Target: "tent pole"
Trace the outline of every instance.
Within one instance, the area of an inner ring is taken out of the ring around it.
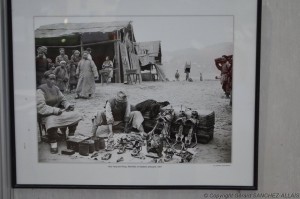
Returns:
[[[119,44],[118,42],[120,41],[115,41],[114,45],[115,57],[116,70],[115,77],[115,83],[121,83],[121,68],[120,61],[119,48]]]
[[[81,51],[81,55],[82,55],[84,50],[83,47],[82,34],[80,36],[80,43]]]

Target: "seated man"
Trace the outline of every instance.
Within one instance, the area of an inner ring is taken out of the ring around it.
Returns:
[[[65,134],[67,127],[69,131],[69,136],[74,136],[75,131],[78,124],[82,117],[78,112],[74,111],[74,105],[70,104],[62,93],[59,89],[55,84],[56,76],[52,73],[47,71],[44,75],[45,79],[46,79],[46,83],[39,86],[37,90],[37,113],[42,117],[42,121],[45,126],[46,131],[48,135],[50,146],[50,153],[58,153],[57,140],[58,136],[57,132],[58,128]]]
[[[104,62],[102,66],[102,69],[108,71],[108,77],[107,82],[110,83],[113,76],[113,63],[110,59],[109,61],[109,56],[107,56],[105,61]]]
[[[141,112],[137,111],[134,111],[130,112],[130,105],[127,100],[127,97],[125,93],[121,91],[119,91],[115,97],[107,101],[105,107],[105,111],[98,111],[93,121],[92,134],[95,138],[98,126],[104,125],[108,125],[109,129],[109,137],[113,136],[112,126],[117,125],[122,122],[125,122],[125,133],[129,133],[130,131],[128,124],[130,123],[132,127],[138,130],[142,135],[144,134],[144,130],[142,124],[144,120],[143,116],[142,116]]]

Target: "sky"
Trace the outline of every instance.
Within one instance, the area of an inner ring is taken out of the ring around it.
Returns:
[[[136,42],[160,40],[164,51],[174,51],[189,48],[196,48],[200,49],[212,45],[225,42],[233,42],[233,16],[207,16],[191,15],[178,16],[171,15],[173,16],[139,16],[107,17],[101,16],[103,17],[34,17],[34,25],[35,29],[42,25],[57,23],[62,23],[66,22],[71,23],[107,22],[112,21],[132,21]]]

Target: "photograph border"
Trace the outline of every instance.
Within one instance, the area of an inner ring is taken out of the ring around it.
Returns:
[[[59,185],[23,184],[18,184],[17,181],[16,166],[17,162],[16,158],[15,139],[15,117],[14,110],[15,112],[14,101],[14,74],[13,67],[7,67],[9,66],[13,66],[13,41],[12,18],[12,4],[11,0],[7,0],[7,14],[6,19],[7,27],[7,31],[8,51],[8,65],[6,66],[9,74],[8,82],[9,94],[9,104],[8,104],[10,112],[9,116],[10,124],[10,134],[11,155],[12,173],[12,188],[46,188],[75,189],[207,189],[230,190],[257,190],[258,186],[258,158],[259,124],[259,101],[260,79],[260,57],[261,45],[260,47],[261,39],[261,18],[262,0],[255,0],[257,1],[256,42],[256,56],[255,89],[255,103],[254,134],[254,138],[253,181],[253,186],[229,186],[201,185],[197,186],[191,185],[170,185],[172,186],[166,185],[99,185]]]

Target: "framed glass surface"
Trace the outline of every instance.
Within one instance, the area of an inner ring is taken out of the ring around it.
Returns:
[[[30,0],[25,2],[20,0],[8,0],[9,10],[10,53],[11,123],[14,128],[12,143],[14,174],[13,187],[68,188],[141,188],[214,189],[257,189],[257,183],[259,76],[261,0],[225,0],[219,1],[197,0],[183,1],[179,0],[151,1],[126,0],[120,1],[62,1],[57,4],[52,1]]]

